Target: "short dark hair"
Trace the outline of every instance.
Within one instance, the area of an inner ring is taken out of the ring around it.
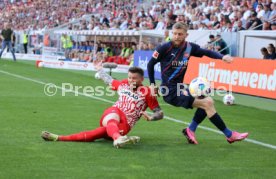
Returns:
[[[214,35],[209,35],[209,38],[215,38]]]
[[[275,46],[271,43],[269,44],[268,45],[268,46],[273,48]]]
[[[143,78],[144,76],[144,70],[142,68],[138,67],[130,67],[128,71],[128,72],[133,73],[137,73],[140,74]]]
[[[255,12],[252,12],[251,16],[253,17],[257,17],[257,12],[253,11]]]
[[[267,52],[268,54],[268,52],[267,48],[264,47],[262,48],[261,49],[262,52]]]

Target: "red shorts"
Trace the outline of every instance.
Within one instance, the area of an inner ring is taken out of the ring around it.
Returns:
[[[108,118],[104,120],[104,118],[113,113],[114,115],[114,113],[118,115],[118,119],[119,125],[118,125],[121,135],[125,135],[130,131],[130,127],[128,123],[127,124],[127,119],[125,115],[119,108],[115,107],[109,107],[111,108],[107,108],[104,112],[100,120],[100,125],[101,127],[106,126],[107,123],[109,118]],[[111,117],[110,119],[112,119]],[[115,120],[117,120],[116,118]]]

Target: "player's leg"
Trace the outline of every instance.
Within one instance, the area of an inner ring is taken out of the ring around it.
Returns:
[[[201,108],[204,109],[207,115],[210,120],[219,130],[223,132],[226,137],[228,142],[231,143],[237,141],[239,141],[245,139],[248,135],[248,133],[239,133],[235,131],[231,131],[231,130],[227,128],[224,122],[218,113],[217,113],[215,108],[213,99],[210,97],[205,97],[207,98],[199,99],[195,99],[193,103],[193,107]]]
[[[120,118],[119,129],[121,134],[123,135],[127,135],[131,129],[127,121],[127,119],[124,113],[122,112],[121,111]],[[139,142],[140,141],[140,137],[138,136],[128,136],[128,137],[130,141],[130,143],[135,144]]]
[[[2,54],[4,51],[7,45],[7,41],[4,41],[3,39],[2,43],[2,47],[0,53],[0,59],[2,55]]]
[[[196,130],[199,124],[205,119],[207,115],[204,109],[200,108],[197,108],[197,109],[192,120],[192,121],[189,126],[188,129],[189,130],[194,133]],[[189,92],[189,90],[185,90],[183,93],[184,96],[188,96],[188,98],[193,98]],[[188,107],[190,107],[189,105],[191,104],[189,104]],[[186,98],[182,99],[185,100],[185,99]],[[187,100],[190,101],[192,100]]]
[[[199,107],[205,110],[206,113],[211,122],[220,130],[224,133],[227,138],[231,137],[232,133],[232,131],[227,128],[224,122],[217,112],[214,106],[214,102],[212,98],[211,97],[207,97],[203,99],[195,99],[194,103],[193,104],[194,107]]]
[[[116,114],[109,114],[111,115],[107,117],[109,117],[113,116],[114,117],[110,118],[106,125],[106,127],[107,135],[113,139],[114,140],[118,139],[121,135],[119,129],[119,121],[118,121],[114,119],[116,116],[120,117],[115,113]],[[121,120],[119,118],[117,119]]]
[[[199,124],[205,119],[207,115],[204,109],[198,108],[197,109],[195,113],[191,123],[190,122],[189,129],[194,132],[195,132]]]
[[[9,47],[11,54],[12,52],[13,60],[16,61],[15,53],[14,52],[14,48],[12,47],[12,43],[10,40],[8,43],[8,49]]]
[[[93,130],[85,131],[82,132],[69,135],[58,135],[45,131],[42,132],[42,138],[47,141],[64,141],[81,142],[91,142],[97,139],[106,137],[106,128],[104,127],[99,127]]]
[[[120,117],[119,111],[118,109],[114,107],[109,107],[111,108],[106,109],[103,114],[100,121],[100,126],[106,127],[107,135],[114,140],[115,140],[121,136],[119,129]]]
[[[179,89],[171,88],[173,89],[169,89],[169,94],[164,96],[163,97],[166,102],[174,106],[179,107],[183,107],[187,109],[192,109],[193,107],[192,105],[195,99],[189,94],[188,90],[186,90],[178,88]],[[187,138],[188,142],[194,144],[198,144],[194,133],[198,125],[203,121],[206,116],[205,110],[198,109],[195,115],[192,122],[189,127],[182,130],[183,135]],[[193,129],[192,131],[190,128],[190,127]]]
[[[104,114],[100,122],[100,125],[106,127],[107,135],[113,139],[114,141],[113,143],[114,147],[118,147],[116,148],[122,147],[126,144],[130,143],[134,143],[133,140],[134,139],[125,135],[129,132],[130,128],[126,121],[124,113],[122,113],[119,109],[115,107],[110,107],[112,108],[107,109]]]
[[[113,119],[109,120],[106,126],[107,135],[113,139],[114,141],[123,136],[126,136],[130,129],[127,123],[122,122],[124,118],[122,117],[120,117],[120,122],[117,122],[119,121]],[[136,136],[128,136],[129,143],[133,143],[133,144],[137,143],[140,139],[140,137]]]
[[[187,139],[189,143],[194,144],[198,144],[197,140],[196,139],[195,132],[199,124],[204,120],[207,115],[204,109],[198,108],[197,109],[195,113],[191,123],[189,124],[188,128],[183,129],[183,131],[182,132]]]
[[[122,147],[126,144],[130,143],[130,139],[125,135],[121,135],[119,125],[120,118],[119,114],[115,113],[111,113],[103,119],[107,122],[105,123],[104,121],[103,125],[106,126],[107,135],[113,139],[113,146],[117,148]]]
[[[114,116],[108,120],[107,124],[106,125],[107,135],[113,139],[113,146],[117,148],[122,147],[126,144],[130,143],[130,139],[125,135],[121,135],[119,127],[119,122],[113,118],[117,118],[115,117],[119,115],[115,113],[111,113],[110,116]]]

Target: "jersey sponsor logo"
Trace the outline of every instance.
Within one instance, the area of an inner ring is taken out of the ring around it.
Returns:
[[[157,59],[159,55],[159,53],[155,50],[153,54],[153,58]]]
[[[122,90],[121,93],[126,95],[136,100],[140,99],[139,98],[139,96],[127,90]]]
[[[113,105],[117,107],[126,115],[128,123],[132,128],[138,120],[141,116],[141,111],[144,111],[147,107],[147,105],[145,97],[145,93],[141,92],[137,92],[137,93],[130,91],[129,86],[128,84],[121,84],[118,91],[119,97],[118,101]]]
[[[185,61],[172,61],[172,67],[182,67],[186,68],[188,63],[188,60],[183,60]]]

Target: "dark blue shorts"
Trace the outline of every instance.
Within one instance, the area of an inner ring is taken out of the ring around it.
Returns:
[[[177,86],[173,86],[167,87],[169,86],[161,86],[161,92],[163,96],[164,101],[167,103],[177,107],[183,107],[187,109],[192,109],[193,107],[192,105],[195,99],[193,96],[191,96],[188,89],[184,89],[184,86],[181,90],[181,88],[177,89]],[[188,92],[188,96],[186,96],[183,94],[183,90],[185,90]],[[166,92],[164,89],[166,87],[169,91]]]

